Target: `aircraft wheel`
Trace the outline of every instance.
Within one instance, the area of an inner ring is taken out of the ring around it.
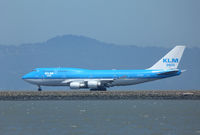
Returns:
[[[97,89],[90,89],[90,91],[97,91]]]
[[[108,90],[104,87],[99,88],[91,89],[89,90],[91,91],[104,91]]]
[[[98,90],[102,91],[106,91],[108,89],[104,88],[101,88]]]
[[[107,91],[106,87],[104,90],[103,88],[103,91]]]
[[[42,89],[39,85],[38,87],[38,91],[42,91]]]

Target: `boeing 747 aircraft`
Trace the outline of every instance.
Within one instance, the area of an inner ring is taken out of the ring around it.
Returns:
[[[38,86],[38,91],[42,91],[41,86],[68,86],[72,89],[75,89],[88,88],[92,90],[106,91],[106,88],[116,86],[134,85],[137,84],[155,80],[166,78],[174,76],[180,75],[184,70],[177,69],[178,65],[180,61],[185,48],[185,46],[176,46],[168,53],[155,64],[151,67],[147,69],[141,70],[93,70],[74,68],[37,68],[35,69],[31,72],[23,76],[22,79],[30,83]]]

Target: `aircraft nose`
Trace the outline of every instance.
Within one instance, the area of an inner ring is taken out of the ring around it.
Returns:
[[[28,79],[33,75],[31,73],[27,73],[29,74],[24,74],[26,75],[22,76],[22,79],[25,79],[23,80]]]
[[[26,75],[22,76],[22,79],[27,79],[28,78],[28,74],[24,74]]]

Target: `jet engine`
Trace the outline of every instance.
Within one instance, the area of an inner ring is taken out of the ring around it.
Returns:
[[[87,86],[90,88],[99,88],[97,87],[101,86],[101,82],[99,81],[88,81]]]
[[[71,90],[72,89],[76,89],[83,88],[86,86],[84,82],[71,82],[70,85]]]

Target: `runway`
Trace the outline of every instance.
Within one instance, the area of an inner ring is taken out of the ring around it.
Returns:
[[[200,90],[172,90],[168,91],[164,90],[153,90],[149,91],[149,90],[120,91],[113,91],[115,90],[109,91],[59,91],[41,91],[43,92],[25,90],[23,91],[12,91],[8,90],[10,91],[0,91],[0,100],[130,100],[147,99],[151,100],[152,99],[179,100],[183,99],[192,100],[200,100]]]

